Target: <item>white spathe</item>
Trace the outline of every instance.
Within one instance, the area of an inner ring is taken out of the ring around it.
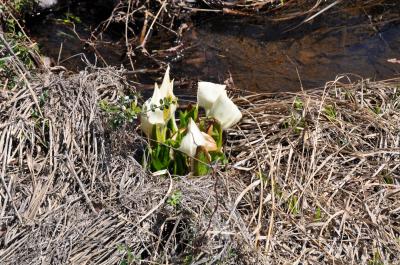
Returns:
[[[141,116],[141,128],[144,133],[149,137],[151,137],[153,126],[159,124],[165,124],[164,114],[163,110],[160,109],[160,100],[162,99],[161,94],[161,90],[159,89],[157,84],[155,84],[155,86],[152,97],[149,98],[143,105]]]
[[[161,96],[164,98],[171,97],[175,98],[175,96],[173,93],[173,79],[171,82],[170,77],[170,69],[169,64],[164,75],[162,83],[160,88],[161,92]]]
[[[180,146],[178,149],[180,151],[191,157],[193,157],[196,155],[196,151],[198,146],[205,146],[206,144],[206,140],[194,121],[191,118],[188,125],[188,130],[186,134],[182,139]]]
[[[226,94],[226,85],[217,84],[209,82],[198,82],[197,102],[200,107],[202,107],[206,110],[206,114],[208,114],[213,105],[217,99],[221,94]]]
[[[141,120],[141,127],[143,132],[149,137],[151,137],[154,125],[160,124],[165,125],[171,118],[173,121],[173,126],[177,129],[175,118],[175,112],[177,108],[177,99],[173,92],[173,80],[170,79],[170,67],[168,66],[163,78],[161,86],[159,88],[156,82],[155,86],[153,96],[147,100],[144,104],[142,109]],[[167,108],[164,103],[168,101],[170,103]]]
[[[242,114],[238,108],[227,95],[226,93],[222,93],[217,99],[214,103],[208,114],[209,116],[213,117],[218,121],[219,121],[222,127],[222,129],[227,129],[238,123],[242,117]]]
[[[177,106],[177,97],[174,95],[173,90],[173,83],[174,81],[170,79],[170,67],[169,64],[164,75],[162,83],[160,87],[160,93],[162,100],[167,99],[170,103],[169,107],[164,110],[165,114],[165,118],[168,120],[172,118],[174,123],[175,128],[176,126],[174,117]]]

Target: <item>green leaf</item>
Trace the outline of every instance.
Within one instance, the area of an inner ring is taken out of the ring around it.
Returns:
[[[219,161],[224,165],[225,165],[229,162],[224,153],[222,152],[209,152],[209,153],[211,157],[211,162],[215,162]]]
[[[172,162],[172,171],[174,174],[175,175],[185,175],[189,170],[189,168],[187,164],[187,157],[184,153],[180,152],[175,152],[174,155],[174,159]]]
[[[193,174],[196,176],[201,176],[205,175],[209,173],[211,168],[210,167],[209,165],[210,161],[210,157],[207,151],[204,147],[198,146],[197,149],[195,157],[197,159],[193,159]]]
[[[125,251],[126,249],[125,245],[120,244],[118,245],[117,246],[117,250],[121,252]]]
[[[217,144],[218,149],[222,149],[221,148],[223,144],[223,132],[222,127],[218,121],[215,121],[213,125],[212,131],[211,135],[216,142]]]
[[[187,128],[190,118],[192,118],[195,122],[198,118],[198,107],[196,104],[195,106],[189,105],[189,107],[184,111],[179,111],[180,124],[180,128]]]
[[[150,162],[151,170],[154,171],[158,171],[160,170],[167,169],[169,165],[171,160],[169,155],[170,149],[168,146],[161,144],[156,144],[150,152]]]
[[[172,118],[168,120],[167,125],[168,131],[167,136],[170,137],[175,134],[178,130],[178,128],[176,124],[176,121],[174,116],[172,116]]]
[[[153,126],[153,135],[155,136],[155,140],[160,143],[162,143],[166,142],[166,139],[167,127],[161,124],[156,124],[158,125]]]

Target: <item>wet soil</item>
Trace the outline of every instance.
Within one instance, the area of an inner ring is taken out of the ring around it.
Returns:
[[[274,22],[267,18],[253,17],[212,16],[206,15],[193,17],[188,28],[178,40],[167,33],[165,37],[154,35],[148,47],[150,52],[171,63],[174,75],[179,80],[205,80],[221,82],[231,75],[237,87],[246,90],[270,92],[285,91],[295,91],[323,86],[328,81],[333,79],[339,74],[349,74],[353,81],[359,78],[384,79],[396,77],[400,75],[400,64],[388,62],[392,59],[400,59],[400,26],[398,14],[388,14],[380,17],[356,10],[345,11],[341,10],[333,10],[323,14],[311,22],[299,26],[301,21]],[[112,27],[93,43],[87,42],[96,26],[108,17],[112,9],[104,9],[101,13],[88,2],[82,2],[57,11],[33,17],[28,23],[30,36],[38,43],[43,54],[52,58],[55,64],[60,64],[73,71],[78,71],[86,66],[87,62],[101,66],[107,65],[118,66],[123,65],[131,70],[131,65],[126,55],[125,42],[119,26]],[[142,57],[138,54],[134,61],[135,69],[152,68],[157,69],[157,65],[147,58]],[[133,76],[138,81],[152,85],[156,75],[146,73]],[[65,21],[68,13],[72,14],[80,19],[74,25]],[[156,51],[172,47],[180,47],[172,52],[164,54]]]

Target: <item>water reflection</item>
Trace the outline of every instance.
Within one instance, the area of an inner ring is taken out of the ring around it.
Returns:
[[[400,65],[387,62],[391,58],[400,58],[400,26],[395,24],[389,25],[377,32],[367,25],[354,18],[347,20],[318,22],[292,33],[282,30],[273,25],[260,25],[238,19],[229,19],[224,21],[213,19],[202,25],[193,28],[186,36],[186,41],[188,46],[178,72],[202,79],[211,78],[215,81],[222,81],[230,72],[237,86],[248,90],[265,91],[294,91],[300,89],[300,80],[304,88],[323,86],[326,81],[334,79],[339,73],[352,73],[359,76],[377,79],[390,78],[400,74]]]

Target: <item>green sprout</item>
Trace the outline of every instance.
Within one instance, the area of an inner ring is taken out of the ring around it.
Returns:
[[[181,202],[182,198],[182,192],[179,190],[175,190],[168,199],[167,202],[169,205],[175,208],[179,206]]]
[[[383,113],[382,108],[380,106],[376,106],[373,108],[373,112],[378,115]]]
[[[333,121],[337,118],[337,114],[335,106],[331,105],[327,105],[327,107],[326,105],[323,111],[326,116],[327,117],[329,121]]]
[[[377,251],[375,251],[371,260],[368,261],[368,265],[384,265],[384,261],[383,263],[380,253]]]
[[[289,198],[288,207],[290,213],[295,215],[299,214],[300,211],[298,201],[298,197],[294,195],[293,195]]]
[[[304,104],[302,100],[300,98],[296,97],[294,103],[293,102],[294,108],[294,109],[299,111],[303,110],[304,106]]]
[[[118,245],[117,248],[118,251],[124,254],[123,258],[121,260],[119,263],[119,265],[125,265],[134,264],[135,261],[136,263],[139,259],[138,257],[134,256],[131,249],[125,245]]]
[[[321,221],[322,215],[321,208],[318,206],[317,206],[315,211],[314,220],[318,222]]]
[[[304,129],[306,125],[306,123],[305,119],[301,116],[294,114],[292,114],[288,119],[283,122],[283,128],[292,128],[293,130],[296,134],[300,134]]]

